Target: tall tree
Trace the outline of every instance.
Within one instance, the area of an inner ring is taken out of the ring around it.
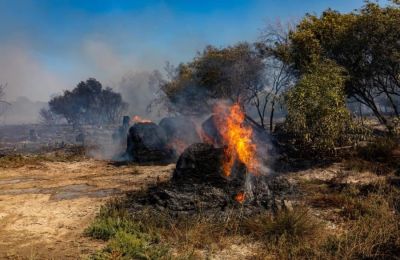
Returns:
[[[355,12],[344,14],[331,10],[327,10],[319,17],[312,15],[307,15],[290,34],[290,43],[279,47],[288,50],[287,56],[281,55],[285,58],[289,57],[295,71],[300,75],[306,72],[310,64],[327,59],[333,60],[339,65],[343,67],[348,75],[345,86],[346,94],[367,106],[381,123],[391,129],[391,124],[379,108],[378,99],[383,98],[387,99],[395,115],[399,118],[399,111],[394,101],[400,94],[400,46],[399,42],[400,28],[400,8],[396,5],[381,7],[377,4],[368,2],[363,8]]]
[[[246,43],[240,43],[236,45],[223,48],[217,48],[210,46],[206,47],[204,51],[200,53],[190,62],[182,64],[175,68],[170,66],[166,68],[168,79],[160,81],[160,89],[168,104],[170,109],[185,114],[199,114],[206,113],[211,111],[213,102],[218,99],[226,99],[231,101],[240,103],[243,107],[250,103],[256,93],[263,89],[265,85],[264,78],[264,66],[263,59],[259,54],[254,45]]]
[[[256,43],[257,48],[264,62],[264,69],[265,85],[263,89],[257,89],[254,93],[253,103],[256,108],[261,124],[265,129],[265,120],[267,109],[269,107],[269,126],[270,132],[273,132],[274,120],[274,116],[277,104],[282,104],[282,96],[295,82],[295,77],[288,62],[280,59],[279,53],[285,52],[284,50],[280,50],[278,46],[288,46],[289,40],[289,32],[293,26],[291,23],[283,24],[280,22],[273,24],[269,24],[265,30],[262,33],[260,42]]]
[[[161,96],[158,100],[164,101],[169,111],[183,114],[198,115],[206,114],[212,112],[213,104],[217,101],[222,99],[239,103],[244,109],[254,104],[256,97],[261,98],[262,93],[265,89],[265,67],[264,58],[255,45],[247,43],[240,43],[233,46],[229,46],[224,48],[217,48],[210,46],[206,47],[204,51],[200,53],[190,62],[175,67],[168,65],[166,69],[168,77],[167,80],[159,80],[160,84]],[[259,124],[253,119],[248,114],[246,118],[254,123]],[[263,118],[261,118],[262,125],[264,123]]]

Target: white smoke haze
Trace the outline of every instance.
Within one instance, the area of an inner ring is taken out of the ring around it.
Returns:
[[[3,84],[7,83],[6,94],[6,98],[11,101],[21,96],[29,97],[32,101],[46,101],[50,96],[52,94],[59,92],[68,86],[62,77],[53,72],[38,61],[38,59],[28,51],[26,47],[17,45],[13,46],[8,45],[4,46],[0,45],[0,80]]]

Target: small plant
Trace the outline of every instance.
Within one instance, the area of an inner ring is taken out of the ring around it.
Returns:
[[[289,241],[293,243],[297,243],[307,238],[315,237],[320,230],[321,226],[315,218],[311,216],[309,211],[304,208],[296,208],[292,210],[281,210],[275,215],[261,215],[256,218],[247,220],[245,226],[250,234],[262,239],[267,243],[271,243],[271,241],[279,242],[282,239]]]
[[[169,249],[165,246],[159,243],[159,237],[153,233],[151,234],[146,232],[147,229],[139,222],[136,222],[122,206],[123,205],[119,202],[114,201],[105,206],[102,207],[99,214],[91,225],[85,230],[85,234],[94,238],[108,241],[108,245],[103,250],[92,256],[92,259],[169,259]]]

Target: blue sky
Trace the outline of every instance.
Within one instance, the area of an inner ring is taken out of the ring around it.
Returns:
[[[162,1],[148,0],[136,1],[108,0],[0,0],[0,82],[8,82],[8,96],[12,99],[23,94],[35,100],[47,100],[53,93],[59,93],[62,89],[71,88],[79,81],[91,77],[95,77],[112,86],[117,83],[125,73],[162,68],[167,60],[175,64],[189,59],[208,44],[222,46],[241,41],[254,41],[259,37],[261,29],[269,22],[299,19],[306,13],[319,13],[328,7],[344,12],[351,11],[364,5],[362,0],[253,0],[200,1],[166,0]]]

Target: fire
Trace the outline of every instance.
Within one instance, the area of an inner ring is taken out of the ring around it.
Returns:
[[[135,123],[150,123],[153,121],[146,119],[144,119],[137,115],[135,115],[134,117],[133,115],[132,121]]]
[[[244,192],[240,192],[235,196],[235,200],[240,203],[243,203],[245,200],[245,194]]]
[[[257,161],[255,157],[256,149],[256,145],[252,141],[252,135],[253,133],[251,128],[244,125],[245,118],[245,114],[239,104],[237,103],[230,107],[227,115],[224,121],[224,125],[221,132],[225,145],[226,145],[225,154],[226,159],[224,160],[223,167],[224,173],[226,176],[230,176],[235,160],[237,159],[243,163],[251,173],[256,174],[257,172]]]

